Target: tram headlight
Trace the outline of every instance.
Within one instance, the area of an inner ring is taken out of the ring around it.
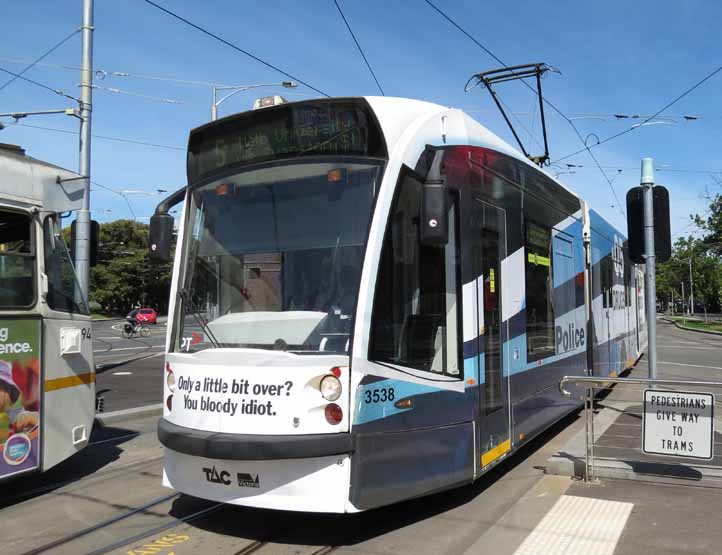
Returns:
[[[175,391],[175,384],[176,386],[174,373],[172,371],[168,371],[166,377],[166,383],[168,388],[171,393]]]
[[[338,378],[332,375],[327,375],[320,381],[320,390],[323,397],[329,401],[335,401],[341,396],[342,386]]]

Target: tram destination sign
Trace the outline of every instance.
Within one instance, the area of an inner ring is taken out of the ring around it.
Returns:
[[[644,392],[643,436],[643,453],[709,460],[713,458],[714,432],[714,395],[707,393],[668,391],[647,388]]]
[[[190,136],[187,166],[189,182],[194,182],[204,176],[225,167],[250,164],[285,158],[333,155],[375,157],[385,158],[387,154],[381,130],[366,101],[359,99],[334,100],[318,100],[284,104],[231,116],[193,130]]]

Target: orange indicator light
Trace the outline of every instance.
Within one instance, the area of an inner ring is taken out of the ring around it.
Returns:
[[[329,183],[339,183],[344,181],[344,176],[345,172],[343,168],[338,168],[327,171],[327,179]]]

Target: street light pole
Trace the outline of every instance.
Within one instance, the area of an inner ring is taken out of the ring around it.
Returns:
[[[212,94],[211,117],[211,121],[213,121],[217,120],[217,88],[215,84],[213,84],[212,87]]]
[[[681,284],[682,298],[682,311],[683,317],[686,312],[687,306],[686,308],[685,297],[685,292],[684,283],[682,280]]]
[[[219,86],[215,84],[212,85],[211,121],[217,120],[218,112],[218,106],[223,102],[235,94],[256,88],[265,87],[276,87],[293,88],[297,87],[297,83],[290,81],[286,81],[279,83],[270,83],[249,85],[233,86]],[[218,91],[232,91],[219,100],[217,96]]]
[[[687,260],[689,260],[689,267],[690,289],[690,308],[691,316],[694,316],[694,298],[693,289],[692,266],[692,259],[691,257]]]

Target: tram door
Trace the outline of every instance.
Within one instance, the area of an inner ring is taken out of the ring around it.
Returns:
[[[508,375],[503,370],[503,341],[501,309],[503,280],[501,262],[506,256],[506,216],[505,211],[485,202],[478,200],[473,204],[475,212],[473,225],[476,244],[474,249],[477,281],[477,299],[479,330],[478,344],[480,376],[480,436],[479,451],[481,468],[490,464],[510,450],[510,432]]]

